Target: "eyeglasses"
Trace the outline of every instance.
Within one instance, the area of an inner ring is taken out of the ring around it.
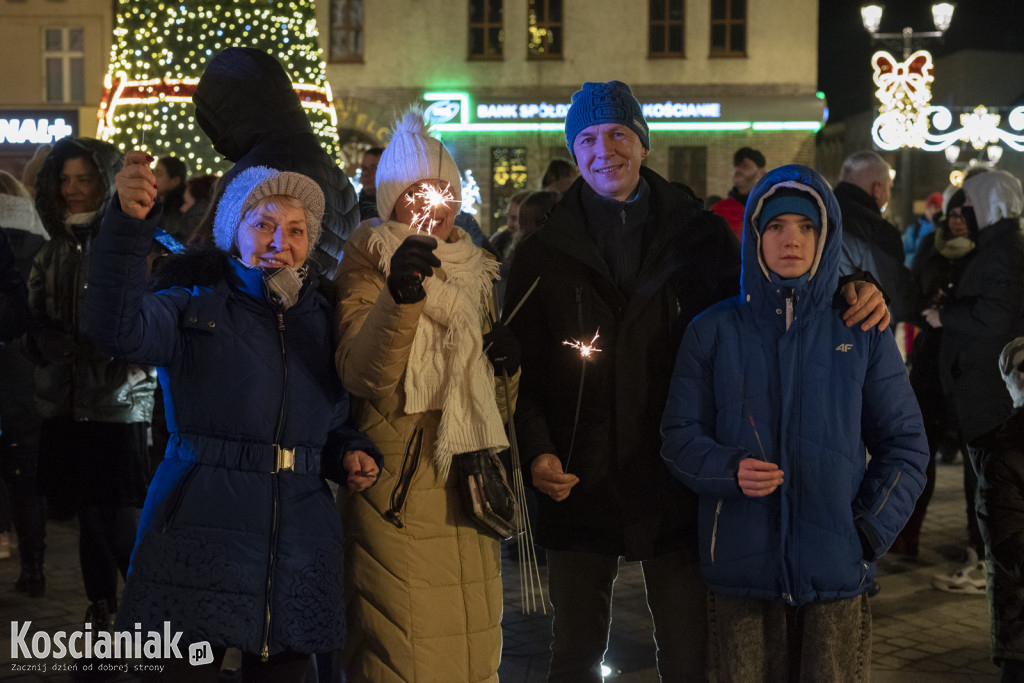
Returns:
[[[954,211],[950,211],[948,216],[949,220],[955,218],[961,220],[965,220],[963,213],[958,210]]]

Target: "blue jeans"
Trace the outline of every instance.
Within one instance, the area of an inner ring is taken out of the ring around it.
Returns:
[[[871,619],[867,596],[863,594],[851,599],[815,602],[796,607],[773,601],[709,593],[707,613],[709,633],[709,679],[715,683],[746,683],[751,681],[817,683],[821,681],[836,683],[858,683],[870,679]]]
[[[554,609],[552,656],[548,682],[601,683],[600,668],[607,648],[611,621],[612,592],[618,569],[618,556],[606,554],[548,550],[549,593]],[[648,607],[653,619],[659,674],[664,683],[704,680],[707,647],[705,614],[706,594],[700,579],[697,558],[688,551],[679,550],[642,562]]]

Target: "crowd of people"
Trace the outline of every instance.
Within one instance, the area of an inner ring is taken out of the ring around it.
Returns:
[[[791,164],[773,167],[751,147],[736,151],[732,191],[709,208],[685,185],[669,182],[644,164],[653,142],[639,103],[622,82],[586,83],[572,97],[564,126],[568,159],[554,159],[540,189],[511,197],[506,228],[487,240],[460,210],[460,169],[417,109],[402,115],[387,146],[364,152],[359,196],[320,149],[279,63],[259,51],[233,47],[215,58],[195,91],[198,122],[233,166],[223,177],[193,176],[179,159],[68,137],[42,153],[32,198],[15,178],[0,173],[0,322],[0,459],[22,566],[16,589],[36,598],[45,594],[45,517],[77,515],[82,576],[92,629],[157,630],[168,619],[185,644],[208,641],[217,659],[207,667],[167,662],[166,680],[216,680],[224,659],[238,653],[243,680],[496,681],[502,651],[500,538],[478,520],[463,481],[514,443],[532,494],[532,524],[545,555],[553,625],[549,681],[600,681],[619,559],[641,562],[662,681],[867,680],[871,659],[870,594],[877,589],[875,561],[889,549],[916,555],[940,449],[963,445],[970,528],[968,565],[938,582],[967,590],[992,581],[994,652],[1008,680],[1021,680],[1024,634],[1017,595],[1022,571],[1019,408],[1024,402],[1024,198],[1019,180],[998,170],[978,174],[929,205],[908,266],[901,233],[882,217],[893,184],[889,165],[872,151],[847,158],[835,189],[812,168]],[[906,363],[890,328],[897,322],[919,328]],[[258,72],[263,96],[239,109],[232,94],[249,88]],[[160,453],[151,467],[149,437]]]

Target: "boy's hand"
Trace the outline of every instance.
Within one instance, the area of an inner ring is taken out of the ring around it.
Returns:
[[[746,458],[740,462],[737,477],[739,485],[743,493],[750,497],[762,497],[773,493],[783,482],[783,472],[776,464],[753,458]]]

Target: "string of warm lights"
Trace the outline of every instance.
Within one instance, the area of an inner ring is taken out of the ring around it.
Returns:
[[[320,51],[313,0],[119,0],[115,38],[98,117],[98,136],[125,151],[142,143],[155,155],[173,154],[185,160],[194,173],[213,173],[227,166],[196,122],[191,97],[209,59],[231,46],[257,47],[276,57],[290,76],[315,133],[330,156],[338,159],[337,117]]]

